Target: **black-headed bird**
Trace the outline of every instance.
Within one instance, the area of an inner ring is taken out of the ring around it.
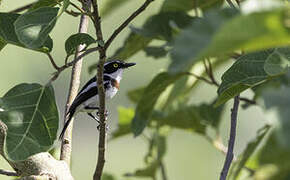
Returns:
[[[95,76],[89,80],[81,89],[69,108],[69,109],[66,115],[67,119],[65,123],[61,133],[59,137],[59,139],[63,139],[64,134],[67,128],[70,123],[72,118],[76,113],[81,112],[86,112],[89,116],[95,120],[97,120],[97,118],[91,113],[94,111],[99,109],[99,100],[98,89],[96,80],[96,76]],[[127,63],[117,60],[113,60],[115,61],[106,62],[104,65],[104,74],[103,78],[105,91],[105,97],[106,99],[110,99],[115,96],[119,89],[119,85],[124,69],[135,65],[135,63]]]

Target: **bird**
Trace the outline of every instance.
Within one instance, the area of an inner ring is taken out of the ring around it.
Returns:
[[[78,93],[68,110],[66,114],[66,120],[63,128],[59,137],[60,140],[62,140],[65,132],[71,121],[73,116],[80,112],[86,112],[88,116],[97,121],[99,120],[91,113],[94,111],[99,109],[98,105],[99,105],[98,89],[96,80],[97,80],[96,76],[92,77],[82,88]],[[110,99],[114,97],[118,91],[120,87],[119,83],[120,83],[124,69],[126,69],[132,66],[136,65],[136,63],[126,63],[120,60],[113,60],[105,63],[104,66],[103,80],[105,92],[105,98]]]

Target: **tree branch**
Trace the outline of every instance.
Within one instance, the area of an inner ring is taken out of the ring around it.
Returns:
[[[150,3],[154,1],[155,0],[146,0],[143,5],[130,15],[118,28],[114,31],[105,44],[104,48],[107,49],[110,45],[112,42],[125,27],[135,18],[147,8]]]
[[[15,172],[9,171],[1,169],[0,168],[0,173],[1,175],[12,176],[20,176]]]
[[[59,68],[56,64],[53,58],[50,53],[46,53],[53,67],[57,70],[59,70]]]
[[[103,67],[106,60],[106,50],[104,47],[104,43],[101,25],[101,19],[99,15],[99,11],[97,2],[96,0],[92,0],[93,10],[92,17],[93,15],[93,21],[95,28],[98,43],[99,51],[99,60],[97,73],[96,77],[97,79],[97,83],[99,99],[99,104],[100,126],[99,140],[98,149],[98,156],[97,163],[93,178],[95,180],[101,180],[101,178],[103,171],[105,160],[105,154],[106,132],[106,118],[104,112],[105,114],[105,93],[103,81]]]
[[[71,75],[71,79],[69,91],[66,106],[65,105],[64,123],[66,120],[66,112],[76,96],[77,95],[80,82],[81,69],[82,65],[82,58],[79,58],[79,60],[73,62],[73,66]],[[61,146],[61,152],[60,159],[66,161],[67,164],[70,165],[71,159],[72,139],[73,118],[72,121],[66,131],[63,138]],[[80,21],[79,29],[79,33],[86,33],[88,28],[88,16],[82,15]],[[75,60],[76,59],[81,56],[81,52],[80,52],[85,46],[84,45],[80,45],[77,49],[75,56]],[[91,5],[90,1],[84,1],[82,4],[84,10],[85,10],[89,9]],[[60,72],[62,71],[57,71]]]
[[[162,180],[168,180],[165,167],[162,161],[160,161],[160,165],[161,173]]]
[[[233,152],[235,140],[236,132],[237,117],[239,104],[239,95],[237,95],[236,97],[235,95],[233,107],[231,110],[231,122],[230,137],[228,145],[228,150],[227,152],[225,162],[222,171],[221,170],[220,180],[226,180],[227,175],[232,161],[234,156]]]

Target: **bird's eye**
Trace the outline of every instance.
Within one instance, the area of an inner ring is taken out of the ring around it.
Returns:
[[[117,68],[119,66],[116,62],[114,65],[113,63],[113,67]]]

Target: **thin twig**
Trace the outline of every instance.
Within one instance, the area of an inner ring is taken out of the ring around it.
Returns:
[[[57,70],[59,70],[59,68],[56,64],[53,58],[50,53],[46,53],[53,67]]]
[[[10,13],[18,13],[28,9],[32,7],[36,2],[35,2],[28,4],[21,7],[15,9],[9,12]]]
[[[0,170],[0,175],[13,176],[20,176],[15,172],[9,171],[1,169]]]
[[[201,80],[209,84],[213,84],[211,81],[201,76],[199,76],[193,73],[189,72],[187,72],[187,74],[193,76],[197,79]]]
[[[161,175],[162,179],[163,180],[168,180],[165,167],[162,161],[160,161],[160,165],[161,173],[162,177]]]
[[[110,45],[112,42],[125,27],[135,18],[147,8],[150,3],[154,1],[155,0],[146,0],[143,5],[134,12],[119,26],[112,34],[106,42],[104,48],[107,49]]]
[[[234,99],[234,104],[232,109],[231,110],[231,121],[230,138],[228,144],[228,150],[227,152],[225,162],[222,171],[221,170],[220,180],[226,180],[227,175],[232,161],[234,156],[233,151],[235,142],[236,132],[237,118],[239,103],[239,95],[236,95]]]
[[[77,95],[80,82],[80,77],[82,64],[82,60],[80,57],[79,60],[74,62],[72,70],[70,86],[67,101],[65,108],[64,122],[66,122],[66,112],[76,96]],[[72,140],[72,136],[73,118],[72,121],[66,131],[64,135],[64,136],[61,147],[61,152],[60,159],[66,161],[68,165],[70,165],[71,159]],[[86,33],[88,29],[88,16],[82,15],[80,21],[79,29],[79,33]],[[81,56],[81,52],[84,47],[84,45],[80,45],[77,49],[75,56],[75,60],[76,59]],[[91,5],[90,1],[83,1],[82,6],[83,9],[89,9]]]
[[[206,59],[206,60],[208,63],[208,75],[211,80],[211,81],[215,86],[219,87],[219,84],[216,80],[214,76],[213,71],[212,65],[210,61],[210,59]]]
[[[99,141],[98,148],[98,156],[97,163],[93,178],[95,180],[101,180],[102,175],[105,162],[105,155],[106,133],[106,127],[105,108],[105,94],[103,80],[103,67],[106,60],[106,50],[103,46],[103,41],[104,43],[101,25],[101,19],[99,15],[99,11],[97,2],[96,0],[92,0],[93,10],[92,16],[93,18],[93,22],[95,27],[98,44],[99,49],[100,47],[99,54],[99,59],[97,75],[97,83],[99,99],[99,103],[100,125]]]
[[[240,101],[243,101],[247,103],[247,104],[256,105],[257,103],[255,100],[249,99],[245,97],[240,97]]]

